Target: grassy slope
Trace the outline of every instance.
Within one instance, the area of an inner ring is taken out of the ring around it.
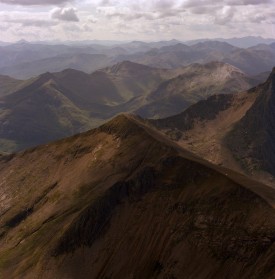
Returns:
[[[0,75],[0,97],[4,96],[15,91],[18,87],[19,86],[23,83],[23,81],[12,78],[8,76]]]

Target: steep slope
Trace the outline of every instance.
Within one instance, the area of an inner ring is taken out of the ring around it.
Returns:
[[[141,116],[149,118],[158,118],[171,116],[179,112],[200,100],[215,94],[234,93],[244,91],[259,83],[254,79],[249,77],[238,69],[228,64],[225,64],[221,62],[211,62],[204,65],[198,64],[193,64],[181,69],[181,73],[176,77],[168,80],[160,84],[157,89],[150,94],[147,98],[147,104],[136,111]]]
[[[274,123],[275,119],[274,112],[274,69],[270,76],[266,82],[246,92],[239,94],[214,96],[204,101],[199,102],[180,114],[172,117],[150,122],[155,126],[162,130],[181,145],[202,157],[214,163],[223,165],[232,169],[247,173],[262,181],[274,186],[274,160],[275,156],[274,139]]]
[[[269,188],[230,171],[216,167],[197,158],[170,142],[160,134],[141,124],[139,120],[129,116],[120,116],[97,129],[67,139],[11,156],[2,156],[0,161],[1,189],[1,202],[0,275],[4,278],[147,278],[248,278],[272,279],[274,275],[275,192]]]
[[[227,137],[227,142],[234,155],[237,159],[242,161],[246,168],[255,169],[263,169],[268,171],[275,177],[275,67],[273,71],[265,84],[258,88],[259,92],[259,96],[251,108],[247,112],[245,116],[234,127]]]

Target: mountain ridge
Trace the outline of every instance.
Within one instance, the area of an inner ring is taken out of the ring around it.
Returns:
[[[47,279],[56,276],[60,278],[72,278],[107,277],[111,275],[114,279],[132,275],[138,278],[163,278],[163,276],[188,276],[220,278],[230,266],[230,278],[257,278],[271,279],[273,271],[270,267],[274,258],[273,254],[275,222],[274,217],[275,195],[274,190],[231,171],[211,164],[187,152],[141,122],[136,117],[121,115],[98,128],[76,136],[34,148],[9,156],[0,156],[0,174],[5,180],[0,193],[3,198],[1,203],[0,274],[12,278],[33,276]],[[202,267],[197,269],[198,264]]]

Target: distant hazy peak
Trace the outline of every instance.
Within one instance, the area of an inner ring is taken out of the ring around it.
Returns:
[[[106,69],[107,72],[110,72],[115,74],[123,72],[126,73],[128,72],[140,74],[142,71],[146,71],[154,69],[153,67],[148,66],[129,61],[124,61],[107,68]]]

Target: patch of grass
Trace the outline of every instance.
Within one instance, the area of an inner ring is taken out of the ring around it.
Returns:
[[[7,154],[11,153],[17,150],[18,146],[19,145],[15,142],[17,141],[1,138],[0,139],[0,153]]]

